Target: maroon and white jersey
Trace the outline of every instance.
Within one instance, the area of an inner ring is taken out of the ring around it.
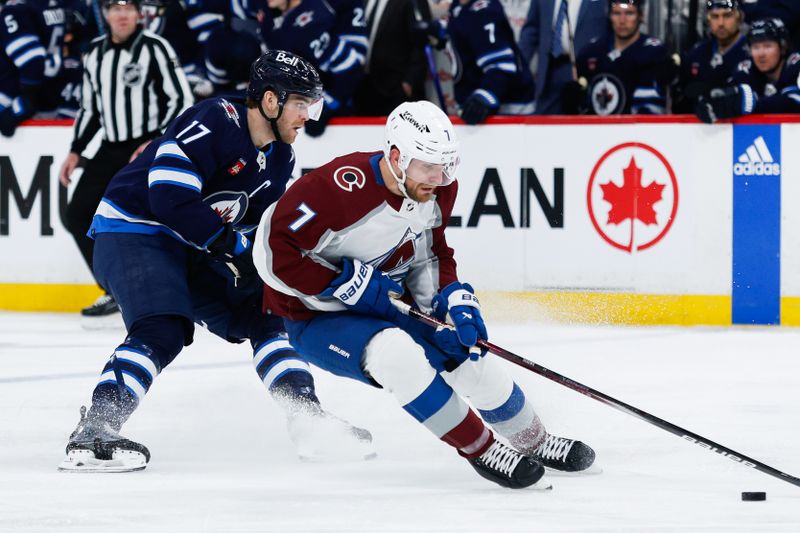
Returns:
[[[265,308],[278,315],[297,320],[309,319],[317,312],[343,311],[347,308],[336,298],[317,297],[338,274],[343,258],[358,259],[385,272],[406,287],[407,292],[421,308],[428,310],[433,296],[443,287],[457,279],[453,250],[447,246],[444,233],[457,193],[457,183],[438,188],[432,201],[419,203],[394,194],[384,185],[378,166],[383,152],[358,152],[340,157],[300,178],[264,213],[256,235],[253,260],[265,284]]]

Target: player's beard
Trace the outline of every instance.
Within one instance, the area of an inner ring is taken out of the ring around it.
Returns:
[[[405,186],[408,197],[417,202],[423,203],[431,200],[435,194],[436,186],[431,186],[416,182],[410,184],[407,179]]]

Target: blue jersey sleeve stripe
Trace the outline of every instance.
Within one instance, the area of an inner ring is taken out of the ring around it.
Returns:
[[[38,47],[30,50],[18,56],[14,60],[14,64],[18,67],[16,68],[21,68],[28,63],[38,57],[44,58],[46,55],[46,50],[42,47]]]
[[[173,140],[169,140],[171,141],[166,141],[160,144],[158,149],[156,153],[155,159],[165,155],[170,155],[191,163],[191,160],[179,146],[177,142]]]
[[[345,49],[345,42],[340,40],[338,43],[336,48],[327,61],[320,65],[320,68],[325,71],[328,71],[331,65],[336,62],[339,57],[341,56]]]
[[[359,66],[365,64],[365,57],[354,49],[350,49],[348,55],[346,59],[330,69],[330,72],[335,74],[346,71],[357,65]]]
[[[504,49],[481,56],[477,58],[476,63],[481,68],[485,63],[508,56],[514,57],[514,51],[510,47]]]
[[[507,72],[514,73],[518,72],[516,63],[490,63],[482,69],[484,73],[488,72],[493,69],[501,70]]]
[[[154,185],[161,184],[168,184],[177,185],[195,190],[200,193],[202,187],[202,182],[196,174],[177,169],[158,167],[151,169],[148,175],[148,185],[151,189]]]
[[[39,42],[38,38],[34,35],[26,34],[15,39],[7,44],[5,49],[8,56],[11,57],[19,50],[24,47],[32,43],[37,43]]]

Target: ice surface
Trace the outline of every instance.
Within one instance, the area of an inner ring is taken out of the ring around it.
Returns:
[[[87,402],[101,366],[124,335],[121,331],[86,332],[75,315],[0,313],[0,532],[335,532],[518,532],[659,532],[676,531],[731,532],[800,531],[800,489],[690,444],[670,434],[509,364],[509,369],[532,398],[548,428],[556,434],[581,438],[594,447],[604,474],[587,477],[552,477],[553,492],[506,491],[483,480],[447,446],[433,438],[382,392],[314,370],[320,396],[328,409],[373,432],[379,455],[374,461],[333,464],[304,464],[295,457],[282,415],[254,373],[247,345],[231,346],[200,330],[194,343],[159,378],[122,433],[147,445],[154,457],[145,472],[126,474],[68,474],[56,472],[67,437],[77,422],[79,406]],[[492,324],[492,341],[615,397],[789,473],[800,476],[800,330],[772,328],[651,328]],[[767,491],[767,502],[741,502],[741,491]]]

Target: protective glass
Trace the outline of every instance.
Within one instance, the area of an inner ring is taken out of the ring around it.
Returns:
[[[290,98],[283,106],[301,114],[307,114],[309,119],[310,120],[317,121],[319,118],[323,109],[324,101],[322,98],[312,102],[298,98]]]
[[[427,185],[440,186],[446,186],[451,184],[455,179],[455,169],[457,165],[457,159],[454,165],[450,164],[446,165],[430,163],[417,159],[411,159],[406,171],[406,176],[416,182]]]

